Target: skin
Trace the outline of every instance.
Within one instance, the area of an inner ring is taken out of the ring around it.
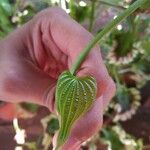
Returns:
[[[0,42],[0,99],[10,102],[30,102],[43,105],[49,108],[51,112],[56,113],[55,106],[55,98],[54,98],[56,82],[58,77],[62,71],[69,69],[80,53],[90,41],[93,37],[92,35],[76,22],[69,17],[62,9],[56,7],[47,9],[37,14],[34,18],[24,25],[13,32]],[[115,93],[115,85],[108,73],[102,59],[99,47],[95,46],[79,69],[78,68],[77,76],[83,76],[90,75],[95,76],[98,86],[97,100],[90,110],[81,118],[77,122],[73,128],[70,136],[68,140],[62,148],[62,150],[78,150],[83,142],[96,133],[102,126],[103,111]],[[55,147],[57,140],[57,132],[53,139],[53,146]]]

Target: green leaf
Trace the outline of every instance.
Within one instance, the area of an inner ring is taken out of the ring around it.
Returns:
[[[49,134],[54,134],[56,130],[60,129],[59,128],[59,124],[58,119],[54,118],[52,118],[48,123],[47,129]]]
[[[143,41],[142,46],[144,48],[146,55],[148,55],[149,57],[150,53],[150,39],[148,40]]]
[[[149,9],[150,7],[150,1],[148,0],[139,8],[144,9]]]
[[[31,103],[22,103],[22,107],[30,112],[34,113],[38,111],[39,106],[35,104]]]
[[[70,13],[71,17],[77,21],[78,22],[83,22],[88,16],[89,18],[89,11],[90,13],[89,9],[90,10],[88,6],[84,6],[83,8],[83,6],[79,6],[77,3],[73,2],[72,2],[70,10],[71,12]]]
[[[0,2],[0,6],[3,10],[3,15],[4,13],[7,17],[12,15],[12,12],[13,4],[9,4],[11,3],[7,0],[1,0]]]
[[[65,143],[69,135],[71,128],[74,124],[76,120],[77,120],[89,110],[94,102],[96,97],[97,86],[96,85],[96,81],[93,77],[89,76],[83,77],[80,78],[80,77],[73,76],[69,71],[64,71],[60,76],[57,83],[56,92],[56,103],[58,112],[60,116],[60,121],[59,119],[60,124],[60,128],[58,137],[57,142],[57,149]]]
[[[123,143],[121,141],[119,136],[115,131],[108,127],[108,128],[101,129],[103,130],[101,132],[102,136],[101,134],[102,139],[109,142],[112,150],[122,150],[123,148]]]
[[[117,96],[117,100],[120,105],[121,105],[122,109],[122,111],[124,111],[128,110],[130,106],[129,107],[130,103],[130,98],[129,93],[127,88],[123,86],[119,86],[117,91],[117,95],[115,96]]]
[[[118,57],[125,56],[132,50],[134,41],[135,41],[135,37],[133,33],[134,32],[128,31],[119,31],[115,33],[114,38],[116,41],[116,45],[115,50],[116,54]]]

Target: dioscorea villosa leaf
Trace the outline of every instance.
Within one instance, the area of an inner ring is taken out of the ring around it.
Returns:
[[[89,110],[94,102],[94,101],[96,97],[97,86],[96,85],[96,81],[93,77],[89,76],[83,77],[77,77],[72,75],[69,71],[64,71],[60,76],[57,83],[56,92],[56,103],[58,112],[60,116],[59,123],[60,121],[60,128],[57,141],[57,149],[65,143],[69,135],[71,128],[77,120]]]

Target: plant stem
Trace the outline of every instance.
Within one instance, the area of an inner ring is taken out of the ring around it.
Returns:
[[[117,68],[118,69],[115,65],[113,68],[113,74],[118,87],[121,85],[120,82],[117,72]]]
[[[91,32],[93,28],[94,16],[95,12],[95,8],[96,0],[92,0],[91,3],[92,3],[91,8],[90,20],[89,31]]]
[[[75,1],[71,0],[69,2],[70,15],[73,19],[75,17],[74,6],[74,2]]]
[[[97,35],[87,46],[80,54],[78,57],[78,58],[74,64],[73,64],[71,69],[70,71],[72,75],[74,75],[79,67],[91,50],[103,37],[104,36],[108,33],[114,28],[115,28],[118,23],[120,23],[120,22],[131,14],[137,9],[147,2],[147,0],[138,0],[132,4],[129,8],[125,10],[117,17],[104,27],[104,29],[99,33]]]

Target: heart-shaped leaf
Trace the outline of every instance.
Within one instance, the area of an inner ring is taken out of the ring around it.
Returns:
[[[57,142],[57,148],[63,145],[66,141],[69,135],[71,128],[75,122],[77,120],[87,112],[91,107],[96,97],[97,86],[96,85],[96,80],[92,77],[91,76],[81,77],[83,78],[74,76],[68,71],[64,71],[60,76],[57,83],[56,92],[56,103],[58,112],[60,116],[59,122],[60,124],[60,128],[58,137]]]

